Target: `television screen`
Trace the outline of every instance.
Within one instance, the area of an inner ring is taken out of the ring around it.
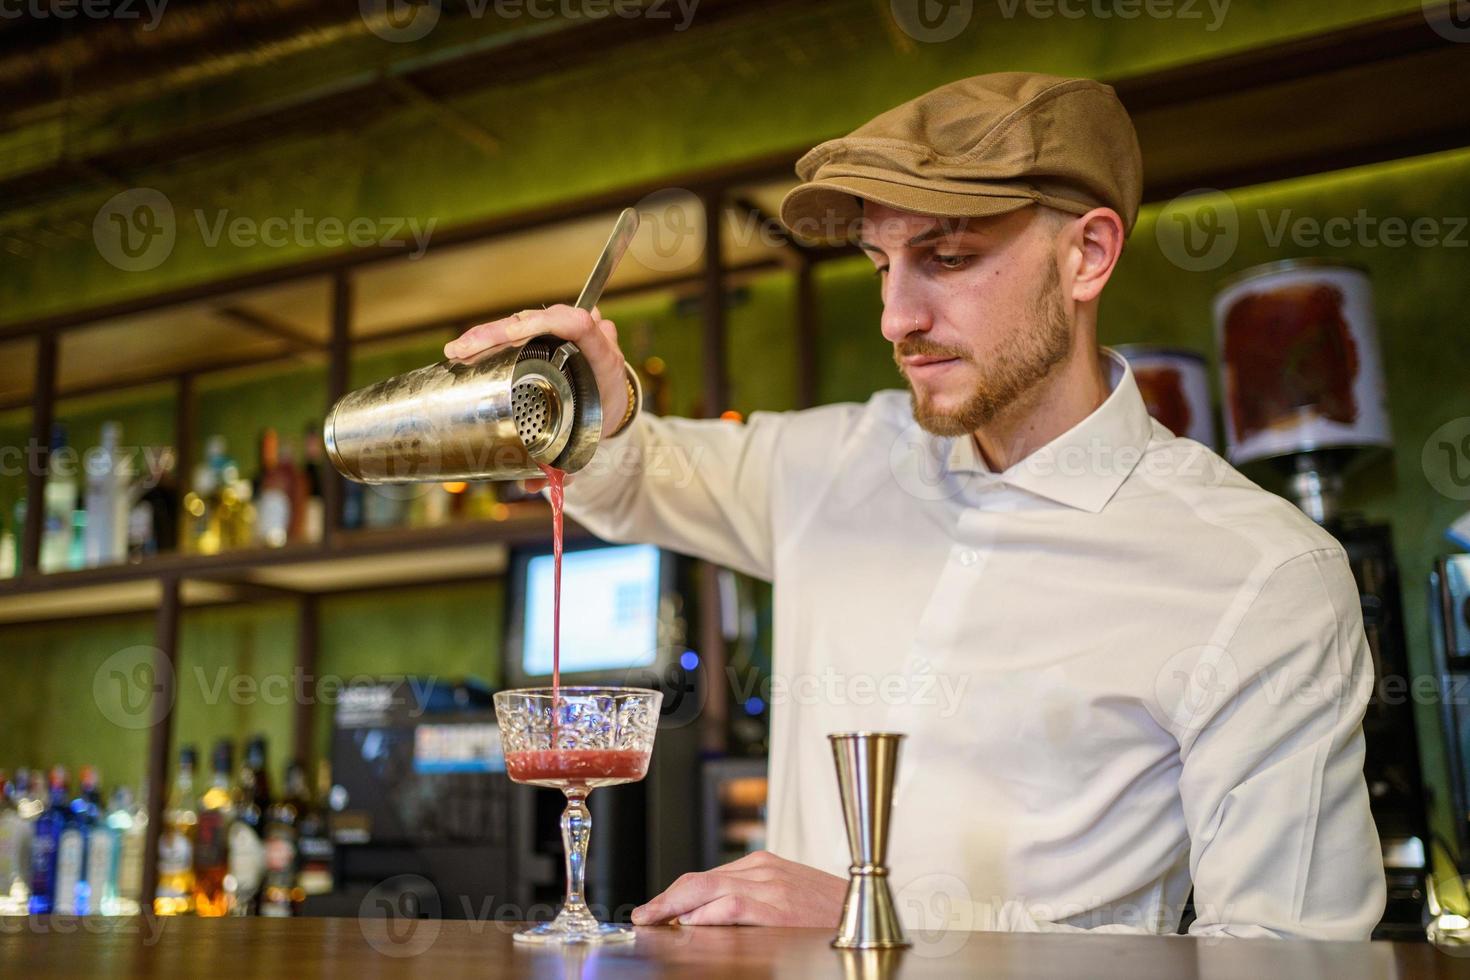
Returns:
[[[619,670],[652,666],[657,660],[661,555],[654,545],[617,545],[564,552],[562,576],[561,667],[563,674]],[[554,560],[550,553],[530,557],[525,571],[521,655],[522,672],[528,676],[551,675],[553,662]]]

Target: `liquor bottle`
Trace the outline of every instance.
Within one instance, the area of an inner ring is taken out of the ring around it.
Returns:
[[[178,549],[180,512],[175,472],[177,456],[171,447],[165,447],[159,453],[153,464],[154,470],[148,476],[149,484],[142,491],[130,512],[128,538],[128,558],[135,563],[160,552],[167,553]]]
[[[48,470],[43,496],[44,520],[39,565],[41,572],[61,571],[67,568],[72,545],[74,515],[77,493],[75,468],[67,451],[65,426],[58,423],[53,425]]]
[[[61,767],[51,770],[49,785],[49,802],[36,821],[31,850],[29,911],[33,914],[49,914],[55,907],[56,880],[58,869],[58,851],[67,822],[67,808],[65,774]]]
[[[284,795],[269,808],[265,836],[265,858],[266,874],[260,909],[260,915],[271,917],[287,917],[297,914],[304,894],[297,889],[298,838],[300,821],[308,807],[308,791],[304,767],[299,760],[293,760],[287,767]]]
[[[305,485],[298,491],[305,499],[305,506],[293,512],[293,522],[297,524],[298,539],[308,542],[316,542],[322,539],[325,520],[325,511],[323,481],[323,443],[321,425],[309,422],[303,436],[303,462],[298,472],[298,482]]]
[[[177,774],[164,815],[159,838],[156,895],[154,901],[154,914],[163,915],[183,914],[192,911],[194,886],[193,851],[198,818],[195,808],[194,785],[194,772],[197,761],[197,751],[192,745],[181,748]]]
[[[116,422],[104,422],[101,428],[100,444],[88,452],[85,460],[86,480],[86,500],[85,567],[94,567],[122,562],[127,549],[131,469],[127,456],[121,452],[121,425]]]
[[[240,477],[238,468],[232,462],[225,468],[219,507],[222,549],[230,550],[248,547],[254,543],[256,512],[252,497],[251,482]]]
[[[215,435],[206,440],[204,459],[196,465],[191,480],[191,489],[185,496],[183,502],[183,517],[182,542],[187,553],[217,554],[221,547],[221,530],[219,514],[219,486],[225,466],[225,443],[222,436]]]
[[[13,567],[13,574],[17,576],[21,575],[21,558],[19,544],[24,533],[26,518],[26,498],[23,496],[16,500],[13,510],[13,521],[14,533],[17,542],[15,560]]]
[[[255,736],[247,742],[244,761],[234,793],[235,818],[229,827],[229,871],[234,890],[231,902],[231,914],[250,915],[257,913],[261,887],[265,873],[265,856],[262,836],[269,803],[269,785],[266,770],[266,745],[264,736]]]
[[[106,808],[102,800],[95,768],[89,766],[82,769],[81,791],[72,804],[74,818],[84,833],[85,856],[82,881],[78,887],[77,902],[79,914],[102,914],[105,907],[116,903],[116,866],[119,848],[119,835],[108,822]]]
[[[366,526],[366,502],[367,498],[366,485],[353,481],[341,481],[342,495],[342,529],[347,530],[357,530]]]
[[[229,873],[228,832],[234,816],[234,803],[231,788],[231,771],[233,767],[233,743],[228,739],[219,739],[212,754],[210,783],[199,799],[194,851],[194,911],[201,916],[222,916],[229,913],[231,897],[225,885]]]
[[[0,888],[7,888],[0,896],[8,894],[11,907],[19,913],[24,913],[28,907],[30,888],[32,849],[36,823],[45,806],[39,772],[22,768],[17,771],[14,781],[16,788],[15,811],[20,820],[15,843],[15,863],[13,876],[6,887],[5,882],[0,882]]]
[[[67,554],[65,568],[69,570],[76,570],[85,567],[86,560],[85,553],[87,514],[84,503],[84,495],[80,486],[77,491],[71,512],[72,531],[69,539],[70,543]]]
[[[0,511],[0,580],[12,577],[18,573],[17,532],[12,530],[4,513]]]
[[[0,915],[23,914],[25,908],[14,906],[11,897],[14,879],[23,873],[19,860],[23,819],[20,815],[17,802],[20,794],[16,779],[0,776]]]
[[[259,467],[252,486],[256,512],[255,536],[258,543],[271,547],[279,547],[287,543],[292,524],[292,496],[295,491],[296,479],[291,467],[284,460],[276,430],[267,427],[261,433]]]
[[[110,900],[105,897],[102,904],[103,914],[127,916],[139,914],[142,886],[142,875],[147,823],[146,809],[135,804],[130,791],[125,787],[118,787],[113,794],[106,823],[115,836],[116,845],[112,874],[114,886]]]
[[[331,838],[327,806],[331,785],[329,764],[324,760],[319,764],[316,798],[309,798],[304,811],[299,818],[297,886],[304,897],[328,894],[334,889],[334,846]]]

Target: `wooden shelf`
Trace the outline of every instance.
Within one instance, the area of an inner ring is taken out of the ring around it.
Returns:
[[[534,500],[511,504],[505,520],[469,521],[424,528],[372,529],[339,533],[330,544],[304,544],[236,551],[215,555],[165,555],[140,563],[25,576],[0,583],[0,626],[146,612],[159,608],[165,580],[179,579],[181,605],[189,607],[469,581],[503,574],[512,545],[550,541],[551,515],[549,506]],[[569,521],[565,529],[568,540],[587,535],[584,529]]]

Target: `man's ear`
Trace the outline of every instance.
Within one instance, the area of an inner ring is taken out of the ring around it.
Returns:
[[[1080,217],[1075,224],[1076,234],[1071,246],[1077,250],[1071,292],[1073,302],[1084,303],[1096,299],[1110,278],[1123,249],[1125,239],[1122,218],[1110,208],[1094,208]]]

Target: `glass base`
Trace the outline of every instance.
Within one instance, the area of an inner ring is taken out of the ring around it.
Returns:
[[[610,923],[600,923],[584,908],[574,912],[563,908],[553,921],[525,928],[513,934],[514,942],[537,944],[589,944],[632,941],[635,937],[632,926]]]

